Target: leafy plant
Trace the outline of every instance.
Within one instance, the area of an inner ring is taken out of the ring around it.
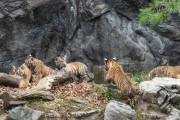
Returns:
[[[121,98],[120,94],[118,89],[111,88],[101,84],[94,84],[94,87],[98,93],[102,95],[102,96],[108,100],[120,100]]]
[[[118,89],[109,88],[108,87],[106,91],[102,93],[102,96],[108,99],[109,100],[120,100],[121,99],[120,92],[119,94]]]
[[[141,82],[147,79],[147,73],[143,71],[140,72],[132,73],[131,76],[132,81],[140,83]]]
[[[180,0],[152,0],[152,1],[147,8],[140,9],[140,14],[138,18],[138,22],[141,24],[144,24],[152,26],[157,26],[157,25],[170,19],[172,14],[180,13]]]
[[[142,110],[138,109],[137,108],[136,113],[137,116],[136,120],[146,120],[144,116],[140,113],[142,113]]]

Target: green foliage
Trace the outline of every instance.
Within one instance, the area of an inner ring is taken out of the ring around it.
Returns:
[[[180,13],[180,0],[153,0],[149,5],[147,8],[140,9],[140,14],[138,18],[138,22],[141,24],[147,24],[145,25],[155,26],[170,19],[172,14],[179,13]]]
[[[142,110],[138,109],[137,108],[136,113],[137,116],[136,120],[146,120],[144,116],[140,113],[142,113]]]
[[[104,86],[106,85],[98,84],[94,84],[94,87],[98,93],[99,93],[105,98],[109,100],[120,100],[121,98],[120,94],[118,89],[114,89],[109,87]]]
[[[121,98],[119,91],[116,89],[111,88],[107,88],[107,90],[106,91],[102,93],[103,94],[101,95],[109,100],[120,100]]]
[[[29,101],[26,105],[27,106],[37,110],[41,110],[45,112],[49,111],[49,109],[46,104],[47,101],[45,101],[41,99],[33,99]]]
[[[141,82],[147,79],[147,73],[143,71],[141,72],[132,73],[131,78],[132,81],[140,83]]]

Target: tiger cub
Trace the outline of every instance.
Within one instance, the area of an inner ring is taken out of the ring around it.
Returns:
[[[29,67],[33,74],[33,79],[32,81],[36,83],[38,83],[40,79],[41,79],[46,76],[53,73],[54,71],[53,69],[47,66],[40,60],[31,56],[30,54],[25,61],[25,64]]]
[[[28,85],[30,81],[32,76],[32,72],[31,71],[24,62],[22,65],[17,68],[14,66],[13,67],[13,71],[12,69],[13,73],[12,74],[20,76],[25,80],[25,84]]]
[[[115,61],[118,59],[114,58],[112,59],[104,59],[105,61],[105,68],[107,72],[107,74],[105,78],[105,81],[114,82],[119,89],[120,89],[120,93],[123,99],[128,104],[132,106],[132,107],[136,105],[140,96],[138,95],[139,93],[138,88],[132,84],[132,83],[129,77],[123,70],[122,66]]]
[[[148,74],[148,78],[151,79],[154,77],[158,76],[159,77],[170,77],[180,79],[180,66],[173,66],[175,67],[171,66],[160,66],[158,67],[157,67],[151,70]]]
[[[69,63],[66,62],[66,57],[68,56],[59,56],[61,57],[56,57],[55,60],[55,64],[58,70],[64,70],[70,74],[72,78],[76,81],[83,80],[83,79],[88,80],[86,81],[93,79],[89,76],[88,72],[89,73],[87,66],[83,63],[79,62],[75,62]]]

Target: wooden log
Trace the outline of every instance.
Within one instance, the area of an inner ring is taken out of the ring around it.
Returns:
[[[103,66],[94,66],[93,70],[94,74],[94,82],[97,84],[105,84],[106,82],[104,80],[106,73],[104,64]]]
[[[57,85],[57,84],[62,83],[71,79],[71,74],[70,76],[67,72],[61,71],[57,71],[53,73],[54,74],[48,75],[48,76],[41,79],[37,85],[38,86],[34,86],[35,89],[44,90],[51,90],[52,86]]]
[[[65,72],[57,71],[52,74],[48,76],[41,79],[39,83],[35,86],[29,89],[27,89],[23,91],[18,91],[13,93],[9,93],[5,92],[1,95],[0,94],[0,99],[3,99],[4,103],[5,108],[6,107],[19,104],[23,104],[24,102],[20,100],[38,99],[49,100],[47,101],[53,100],[55,99],[53,94],[49,91],[52,87],[53,86],[59,83],[65,82],[71,78],[69,74]],[[9,78],[9,75],[8,76]]]
[[[15,75],[8,74],[4,73],[0,73],[0,85],[5,86],[9,86],[14,88],[18,88],[19,87],[20,88],[26,86],[26,84],[24,80],[23,81],[22,77]]]
[[[12,93],[11,95],[11,99],[15,100],[30,99],[40,99],[38,98],[45,100],[54,100],[54,95],[50,92],[47,90],[51,90],[52,86],[53,86],[60,83],[64,82],[70,79],[71,78],[70,75],[65,72],[62,72],[58,71],[48,76],[41,79],[37,85],[31,88],[24,91]]]

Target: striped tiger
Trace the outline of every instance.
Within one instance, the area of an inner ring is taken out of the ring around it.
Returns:
[[[123,99],[128,104],[132,107],[134,107],[137,103],[140,96],[138,95],[139,93],[138,88],[132,84],[131,80],[130,79],[126,73],[124,71],[121,65],[116,62],[117,59],[116,58],[110,59],[106,59],[105,57],[104,61],[105,59],[105,68],[107,72],[107,74],[105,78],[105,81],[114,82],[119,89],[120,89],[120,93]]]
[[[32,76],[32,72],[31,71],[24,62],[22,65],[17,68],[14,66],[13,67],[13,73],[12,74],[20,76],[24,79],[26,85],[28,85],[30,81]]]
[[[75,81],[84,80],[84,79],[88,81],[92,79],[89,75],[89,72],[87,67],[84,63],[80,62],[75,62],[67,63],[66,60],[67,56],[66,55],[64,56],[60,56],[55,58],[55,64],[58,70],[64,70],[70,74],[71,76]]]
[[[25,61],[25,63],[32,72],[33,74],[33,79],[32,81],[36,83],[38,83],[40,79],[41,79],[46,76],[53,73],[54,71],[53,69],[47,66],[40,60],[31,56],[30,54]]]
[[[180,79],[180,66],[173,66],[175,67],[171,66],[160,66],[158,67],[157,67],[151,70],[148,74],[148,78],[151,79],[154,77],[168,77]]]

